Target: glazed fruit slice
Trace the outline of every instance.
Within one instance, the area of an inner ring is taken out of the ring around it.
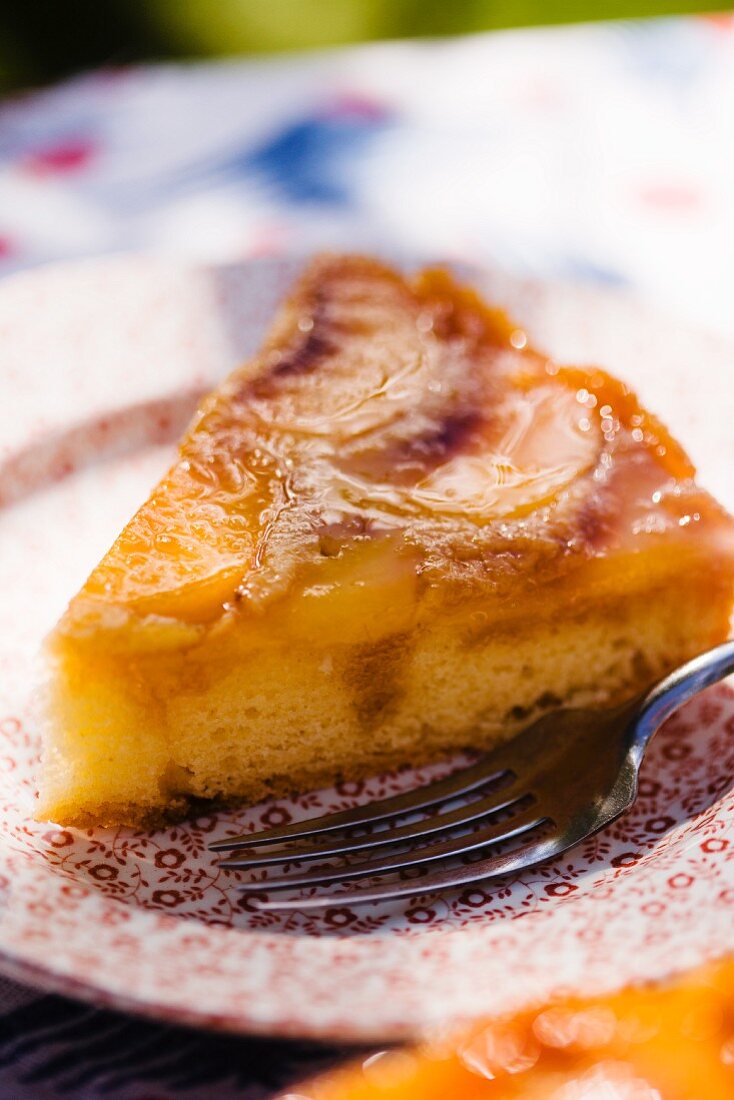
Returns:
[[[727,961],[691,973],[661,986],[629,990],[605,998],[554,1002],[509,1018],[499,1018],[417,1049],[369,1057],[362,1068],[357,1067],[300,1087],[293,1094],[304,1100],[727,1100],[734,1095],[734,963]]]
[[[183,812],[196,799],[253,800],[430,759],[463,746],[484,747],[510,735],[541,710],[563,704],[602,704],[639,690],[670,667],[723,638],[728,630],[734,556],[733,522],[693,481],[693,468],[681,448],[623,385],[598,369],[560,367],[529,347],[525,333],[440,269],[407,278],[367,257],[323,256],[310,263],[257,355],[205,400],[180,446],[175,463],[75,597],[50,641],[52,683],[39,815],[70,823],[154,822]]]

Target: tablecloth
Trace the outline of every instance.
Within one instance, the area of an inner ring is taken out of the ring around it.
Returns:
[[[79,77],[59,87],[18,96],[0,107],[0,277],[36,264],[123,250],[145,250],[189,260],[222,260],[323,248],[376,249],[412,256],[493,263],[524,275],[620,285],[708,330],[734,337],[734,15],[535,30],[417,43],[383,44],[265,60],[106,69]],[[3,979],[0,983],[0,1096],[20,1100],[68,1096],[140,1100],[264,1098],[350,1052],[316,1045],[200,1034],[35,992]]]

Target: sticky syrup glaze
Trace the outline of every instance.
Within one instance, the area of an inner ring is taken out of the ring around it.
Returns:
[[[71,606],[60,630],[80,635],[101,613],[111,629],[132,619],[204,624],[246,616],[318,582],[327,596],[343,573],[360,569],[362,560],[381,577],[407,578],[414,594],[442,588],[451,600],[458,590],[490,589],[499,597],[567,574],[584,561],[672,540],[700,546],[707,540],[733,559],[732,521],[692,480],[694,469],[680,446],[624,385],[597,368],[561,367],[532,348],[523,331],[441,270],[426,270],[409,281],[372,259],[323,255],[312,262],[279,314],[262,350],[203,403],[170,471],[125,529]]]

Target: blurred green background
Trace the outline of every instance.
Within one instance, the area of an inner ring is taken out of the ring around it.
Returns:
[[[725,9],[729,6],[698,0],[0,0],[0,91],[53,81],[81,69],[154,59],[232,55],[309,48],[376,39],[455,34],[494,28]]]

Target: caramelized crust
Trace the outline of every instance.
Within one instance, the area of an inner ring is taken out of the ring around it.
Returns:
[[[423,610],[433,615],[437,597],[448,605],[491,587],[500,597],[574,570],[580,561],[666,537],[693,542],[702,523],[728,534],[728,522],[713,501],[692,484],[693,467],[680,447],[625,386],[598,369],[561,368],[527,346],[524,333],[441,270],[423,271],[409,283],[372,259],[324,256],[312,262],[283,309],[260,353],[204,402],[170,472],[123,532],[70,607],[61,630],[79,636],[102,625],[112,633],[148,616],[199,625],[261,611],[291,588],[302,589],[318,573],[323,558],[338,558],[371,542],[404,559],[428,599]],[[192,635],[184,630],[180,643],[189,645]],[[441,583],[441,597],[427,591]]]

